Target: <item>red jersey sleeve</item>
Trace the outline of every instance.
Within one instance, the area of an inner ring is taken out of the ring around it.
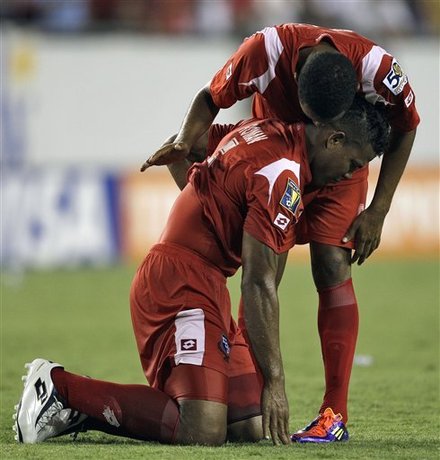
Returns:
[[[265,38],[263,33],[258,32],[246,39],[242,44],[226,63],[223,68],[216,73],[210,83],[210,91],[215,104],[221,108],[228,108],[238,101],[246,98],[259,90],[255,80],[264,75],[268,68],[268,59],[266,51]]]
[[[415,95],[411,87],[407,76],[395,58],[389,54],[379,46],[375,45],[371,49],[364,57],[362,61],[362,90],[367,100],[374,104],[377,102],[385,104],[387,109],[389,122],[393,127],[405,132],[411,131],[416,128],[420,120],[415,104]]]
[[[278,254],[288,251],[295,243],[294,226],[303,210],[303,206],[298,178],[292,170],[284,169],[286,165],[276,162],[275,169],[271,169],[272,164],[254,173],[248,185],[247,194],[248,211],[244,223],[244,230],[256,239],[270,247]],[[279,167],[279,176],[273,174],[274,170]]]

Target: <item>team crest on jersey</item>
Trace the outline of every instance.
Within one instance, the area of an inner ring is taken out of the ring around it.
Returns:
[[[398,63],[394,58],[390,70],[383,81],[384,85],[395,95],[400,94],[405,86],[408,82],[408,78]]]
[[[281,205],[295,216],[296,216],[299,205],[301,201],[301,195],[299,189],[293,180],[289,178],[287,181],[286,189],[280,202]]]

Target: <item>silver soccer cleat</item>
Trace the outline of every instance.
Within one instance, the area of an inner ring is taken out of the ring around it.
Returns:
[[[62,365],[43,359],[39,358],[25,365],[28,370],[27,375],[22,377],[24,384],[24,390],[20,402],[15,407],[15,412],[13,416],[14,422],[15,440],[21,443],[35,443],[42,442],[50,438],[70,433],[76,427],[80,428],[87,416],[67,407],[59,396],[54,386],[51,376],[51,370]]]

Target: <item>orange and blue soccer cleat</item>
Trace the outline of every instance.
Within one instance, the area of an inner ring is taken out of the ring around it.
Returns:
[[[344,423],[343,424],[341,414],[335,414],[331,408],[327,408],[327,409],[302,430],[299,431],[291,436],[292,442],[305,443],[318,443],[341,442],[349,440],[349,435]]]

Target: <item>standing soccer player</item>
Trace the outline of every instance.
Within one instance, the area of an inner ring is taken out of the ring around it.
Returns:
[[[152,248],[135,275],[130,295],[132,320],[142,366],[150,385],[123,385],[97,380],[66,372],[61,365],[37,358],[30,365],[22,398],[17,407],[15,428],[18,442],[34,443],[77,430],[97,430],[116,435],[168,443],[219,445],[226,440],[256,441],[269,434],[275,444],[290,444],[288,426],[289,414],[279,340],[279,310],[277,288],[282,276],[288,252],[295,242],[295,225],[303,210],[302,193],[308,184],[318,187],[348,177],[383,151],[388,130],[385,119],[371,106],[361,99],[341,119],[322,127],[298,123],[290,125],[271,119],[242,121],[219,142],[218,138],[210,144],[219,146],[205,162],[193,166],[188,184],[176,200],[159,243]],[[242,266],[243,315],[253,356],[232,319],[226,278],[233,275]],[[261,372],[261,382],[254,366],[254,356]],[[212,136],[223,135],[222,130],[212,129]]]
[[[356,92],[372,104],[384,105],[392,129],[390,145],[384,156],[372,204],[365,210],[367,189],[368,167],[359,170],[348,180],[305,193],[303,199],[306,207],[297,229],[297,243],[310,243],[311,262],[314,281],[319,294],[318,325],[325,371],[325,392],[318,418],[293,438],[301,442],[326,442],[333,440],[328,431],[333,421],[342,418],[346,424],[348,420],[347,402],[349,384],[358,331],[358,307],[351,278],[351,263],[362,264],[379,245],[384,219],[390,208],[394,193],[405,168],[414,140],[419,119],[415,104],[415,96],[406,75],[394,57],[370,40],[351,31],[330,29],[304,24],[286,24],[274,27],[268,27],[247,39],[213,78],[195,97],[185,118],[175,141],[162,147],[143,164],[141,171],[153,165],[167,164],[186,157],[191,147],[210,126],[220,109],[226,109],[237,101],[253,96],[252,115],[259,118],[272,117],[288,122],[310,119],[317,124],[337,120],[350,106]]]

